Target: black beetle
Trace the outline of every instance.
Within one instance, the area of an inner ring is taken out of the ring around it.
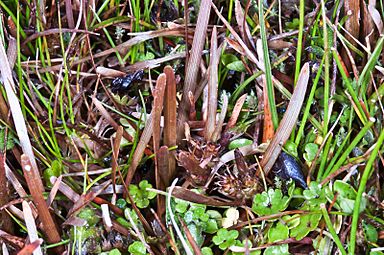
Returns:
[[[275,174],[283,179],[287,180],[291,178],[298,184],[303,188],[306,189],[308,188],[302,171],[301,167],[294,157],[284,152],[281,152],[272,169]]]
[[[135,72],[127,75],[123,77],[118,77],[113,80],[111,84],[111,90],[113,93],[120,92],[126,92],[126,91],[131,84],[136,81],[140,81],[142,80],[144,75],[144,71],[143,70],[139,70]]]

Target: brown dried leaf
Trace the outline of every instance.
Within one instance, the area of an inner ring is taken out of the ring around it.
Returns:
[[[263,134],[262,143],[265,143],[272,139],[275,133],[274,130],[274,128],[272,120],[271,111],[269,106],[268,93],[267,94],[266,80],[265,75],[262,75],[263,87],[264,110],[264,117]]]
[[[167,83],[166,79],[166,75],[162,72],[157,79],[156,86],[154,90],[154,104],[151,116],[153,119],[153,145],[155,156],[155,172],[156,188],[161,190],[165,190],[164,183],[163,184],[162,179],[164,172],[162,171],[168,171],[168,166],[164,169],[163,170],[164,164],[161,169],[159,165],[160,161],[166,161],[168,164],[168,158],[159,158],[165,156],[159,154],[160,141],[161,137],[160,123],[163,107],[164,99],[164,95]],[[165,212],[164,210],[165,206],[165,202],[164,198],[160,198],[159,195],[157,199],[158,203],[158,214],[161,215]],[[165,162],[161,162],[162,164]]]
[[[266,176],[268,174],[275,162],[277,158],[280,153],[283,146],[289,137],[291,133],[293,128],[296,124],[303,102],[305,95],[309,78],[309,64],[305,63],[302,68],[299,76],[298,81],[291,99],[286,111],[272,140],[269,146],[262,159],[261,164]]]
[[[236,102],[229,120],[226,126],[225,131],[227,131],[235,126],[239,115],[240,115],[241,111],[242,108],[245,101],[247,97],[247,94],[245,94],[241,96]]]
[[[29,158],[25,153],[21,157],[21,161],[23,172],[29,188],[34,203],[37,209],[40,221],[42,222],[43,231],[49,243],[58,243],[61,239],[60,235],[53,218],[49,211],[49,210],[43,195],[44,188],[41,177],[38,171],[33,167]],[[54,249],[59,253],[63,252],[64,248],[63,246],[59,246]]]
[[[178,161],[179,165],[186,169],[189,174],[195,177],[192,181],[199,185],[204,185],[210,173],[205,169],[200,166],[198,161],[194,158],[194,156],[189,153],[182,151],[178,154]]]
[[[18,250],[19,249],[21,249],[24,245],[24,239],[10,234],[0,229],[0,239],[11,245],[13,247]]]
[[[109,68],[104,67],[102,66],[98,66],[96,69],[96,73],[99,74],[104,77],[114,78],[117,77],[121,77],[125,75],[125,73],[121,71]]]
[[[32,243],[40,240],[38,236],[38,233],[34,217],[33,216],[32,211],[28,203],[29,202],[23,201],[22,203],[24,218],[28,232],[28,235],[29,239]],[[38,245],[31,250],[30,248],[26,249],[31,252],[27,253],[25,250],[22,254],[32,254],[33,250],[35,255],[41,255],[43,254],[40,246],[40,242],[39,241]],[[20,254],[20,253],[21,252],[17,253]]]
[[[123,134],[123,127],[121,126],[119,126],[118,130],[117,130],[115,138],[113,142],[112,153],[112,168],[111,177],[113,186],[113,190],[115,194],[116,192],[116,187],[115,189],[116,183],[116,173],[118,170],[118,159],[120,146]]]
[[[240,32],[241,36],[244,41],[244,42],[248,43],[248,47],[249,45],[254,49],[255,49],[255,45],[248,25],[245,18],[244,13],[239,0],[235,0],[235,15],[236,19]]]
[[[229,31],[230,31],[232,35],[238,42],[244,50],[245,54],[244,54],[247,58],[258,66],[259,66],[259,62],[256,57],[250,49],[248,48],[240,37],[228,22],[223,16],[217,8],[212,2],[211,4],[212,8],[213,8],[220,19],[224,24]]]
[[[240,201],[230,201],[226,202],[222,201],[216,199],[211,196],[207,196],[200,194],[197,193],[185,188],[176,186],[171,194],[177,198],[187,201],[195,203],[203,204],[209,206],[218,206],[216,207],[223,206],[238,206],[242,204],[242,202]]]
[[[198,83],[198,79],[199,69],[202,57],[202,53],[205,42],[208,23],[209,21],[211,6],[211,0],[202,0],[200,6],[199,12],[196,25],[197,28],[195,32],[188,62],[186,66],[187,69],[183,91],[183,95],[178,112],[178,118],[179,122],[177,132],[177,139],[179,143],[184,135],[184,124],[187,120],[189,105],[188,93],[190,92],[194,93],[196,89],[196,84]]]
[[[17,255],[30,255],[34,254],[35,255],[42,254],[41,251],[40,245],[43,243],[43,240],[39,238],[31,243],[26,245],[23,249],[18,252]]]
[[[244,175],[245,172],[246,174],[249,170],[248,171],[248,166],[243,155],[239,149],[237,147],[234,152],[235,156],[235,160],[236,164],[238,170],[241,175],[240,176]]]
[[[152,136],[153,132],[153,116],[155,109],[156,108],[153,108],[150,116],[147,120],[145,127],[142,133],[139,141],[135,150],[130,167],[129,167],[125,182],[127,186],[130,184],[137,168],[146,149],[146,147],[150,140]]]
[[[370,14],[372,19],[376,26],[380,35],[381,34],[383,33],[383,22],[380,14],[377,9],[376,9],[374,5],[370,4],[368,6],[368,10]]]
[[[176,83],[175,76],[173,70],[169,65],[164,68],[164,73],[166,74],[166,78],[167,82],[165,93],[164,110],[164,145],[171,147],[176,146],[176,140],[177,136],[176,134],[177,112],[176,89]]]
[[[170,186],[172,174],[174,173],[170,173],[170,163],[169,165],[170,154],[167,146],[163,146],[158,150],[157,155],[157,163],[158,179],[156,179],[157,183],[156,184],[157,189],[165,191],[166,187]],[[157,215],[161,218],[162,218],[165,212],[166,205],[166,201],[164,196],[157,196]]]
[[[216,125],[217,104],[218,102],[218,71],[219,57],[217,53],[218,52],[217,37],[217,30],[216,26],[214,26],[211,39],[211,45],[210,52],[211,50],[210,59],[210,75],[208,87],[208,98],[207,113],[207,117],[205,129],[205,137],[206,141],[213,141],[212,138]]]

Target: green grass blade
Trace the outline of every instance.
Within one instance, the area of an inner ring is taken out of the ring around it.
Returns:
[[[263,51],[263,55],[265,71],[267,90],[269,107],[270,107],[272,121],[275,129],[277,129],[279,123],[276,105],[275,102],[274,90],[272,80],[271,64],[270,61],[268,49],[266,33],[264,17],[263,5],[263,1],[259,0],[258,2],[259,12],[260,32],[262,44]]]
[[[352,220],[352,225],[350,235],[350,239],[349,248],[348,250],[349,254],[354,254],[355,250],[357,233],[358,223],[360,211],[360,205],[364,190],[365,190],[367,182],[372,172],[372,168],[375,161],[378,156],[379,151],[382,146],[384,139],[384,130],[383,128],[375,146],[369,158],[366,166],[362,175],[358,191],[357,192],[356,199],[354,205],[353,215]]]

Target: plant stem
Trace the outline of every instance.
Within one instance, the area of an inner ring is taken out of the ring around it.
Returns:
[[[372,152],[362,175],[354,206],[352,221],[352,225],[350,235],[349,254],[354,254],[355,250],[356,242],[356,234],[357,230],[360,211],[360,205],[363,193],[366,187],[367,182],[371,174],[371,170],[374,163],[378,155],[379,150],[382,146],[384,139],[384,128],[381,132],[375,147]]]
[[[297,46],[296,59],[295,75],[294,82],[294,86],[296,86],[297,80],[300,72],[301,64],[301,59],[303,43],[303,39],[304,23],[305,3],[305,1],[304,0],[300,0],[300,5],[299,24],[299,30]]]
[[[320,207],[325,221],[329,231],[333,238],[333,240],[339,249],[342,255],[347,255],[347,253],[342,244],[333,226],[329,216],[326,209],[325,204],[320,204]]]
[[[260,0],[258,2],[259,11],[260,33],[262,44],[263,51],[263,55],[265,70],[264,69],[266,80],[268,99],[268,101],[271,113],[271,116],[274,128],[276,130],[279,124],[278,116],[275,101],[274,90],[272,80],[271,66],[270,62],[267,42],[265,26],[263,7],[262,1]]]
[[[364,137],[365,133],[369,130],[374,123],[374,119],[367,122],[367,123],[361,130],[357,135],[352,141],[351,143],[346,149],[332,169],[323,176],[327,176],[330,174],[331,174],[341,167],[341,166],[345,161],[350,153],[356,146],[360,140]]]

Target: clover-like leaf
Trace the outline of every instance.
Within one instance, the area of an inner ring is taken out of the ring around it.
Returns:
[[[100,218],[96,216],[96,211],[88,207],[85,207],[79,212],[78,217],[87,221],[87,225],[90,226],[95,226],[100,220]]]
[[[138,186],[133,184],[129,185],[129,192],[137,206],[137,207],[142,208],[147,208],[150,202],[150,199],[153,199],[156,195],[156,193],[151,191],[147,191],[147,188],[152,188],[152,185],[146,180],[144,180],[140,182]]]
[[[282,245],[272,246],[265,249],[264,253],[262,254],[267,255],[289,255],[289,248],[288,244],[284,244]]]
[[[120,208],[120,209],[124,209],[127,205],[127,203],[125,199],[121,198],[119,198],[116,202],[116,206]]]
[[[378,232],[376,228],[370,224],[367,224],[367,223],[363,221],[363,226],[364,234],[366,238],[366,240],[370,242],[375,243],[378,241]]]
[[[244,72],[245,70],[245,68],[243,62],[236,57],[235,55],[231,54],[224,54],[222,57],[222,63],[230,70],[241,72]]]
[[[50,181],[50,178],[54,176],[57,177],[58,177],[62,174],[63,168],[62,163],[59,162],[61,161],[55,160],[54,160],[49,168],[46,169],[43,174],[43,177],[48,187],[52,187],[52,185]]]
[[[205,232],[211,234],[213,234],[217,232],[218,228],[218,224],[216,220],[214,219],[209,219],[206,223],[206,225],[204,231]]]
[[[121,255],[121,252],[116,248],[108,252],[108,255]]]
[[[296,143],[292,142],[293,141],[288,140],[285,145],[284,147],[289,154],[295,157],[298,157],[297,148],[297,147]]]
[[[289,234],[289,231],[288,226],[280,222],[276,222],[278,223],[273,227],[269,229],[268,234],[268,238],[269,242],[274,242],[283,240],[288,238]]]
[[[212,239],[212,240],[216,246],[217,244],[221,250],[225,250],[229,247],[235,244],[235,242],[239,234],[239,232],[235,230],[232,230],[228,231],[227,229],[221,228],[223,229],[219,229],[215,236]]]
[[[201,250],[202,254],[205,255],[213,255],[213,252],[211,248],[209,247],[203,247]]]
[[[319,183],[315,182],[311,182],[309,186],[309,189],[303,191],[303,194],[308,203],[311,207],[312,208],[318,208],[321,203],[325,203],[326,201],[325,191]]]
[[[300,223],[295,227],[291,229],[290,234],[291,237],[295,237],[298,240],[300,240],[307,236],[309,232],[310,232],[317,228],[319,223],[322,216],[321,214],[305,214],[300,217]],[[309,209],[309,205],[308,207],[302,209]]]
[[[138,59],[136,60],[141,61],[151,60],[155,58],[155,57],[154,53],[148,51],[148,52],[145,53],[147,54],[140,54],[138,55]]]
[[[287,196],[283,196],[282,191],[278,189],[274,190],[275,189],[269,189],[268,192],[264,192],[260,194],[257,194],[254,198],[252,208],[253,211],[260,216],[274,214],[282,211],[286,209],[288,205],[290,198]]]
[[[188,208],[190,203],[187,201],[179,199],[176,198],[175,201],[176,203],[175,208],[176,212],[180,213],[182,214],[186,212]]]
[[[342,212],[350,214],[353,212],[356,196],[356,192],[354,188],[349,184],[340,180],[336,180],[333,187],[334,188],[334,192],[338,192],[337,202],[341,208]],[[360,209],[359,207],[360,212],[364,211],[367,203],[367,201],[365,197],[363,197],[360,204]]]
[[[131,254],[136,255],[145,255],[146,253],[146,249],[143,243],[139,241],[136,241],[132,243],[128,248],[128,250]]]
[[[312,162],[314,160],[319,147],[317,144],[313,143],[309,143],[305,145],[305,152],[303,156],[306,161],[308,162]]]
[[[202,233],[202,226],[201,226],[197,224],[191,223],[193,224],[188,224],[187,226],[192,236],[196,243],[200,248],[204,242],[204,237]]]

